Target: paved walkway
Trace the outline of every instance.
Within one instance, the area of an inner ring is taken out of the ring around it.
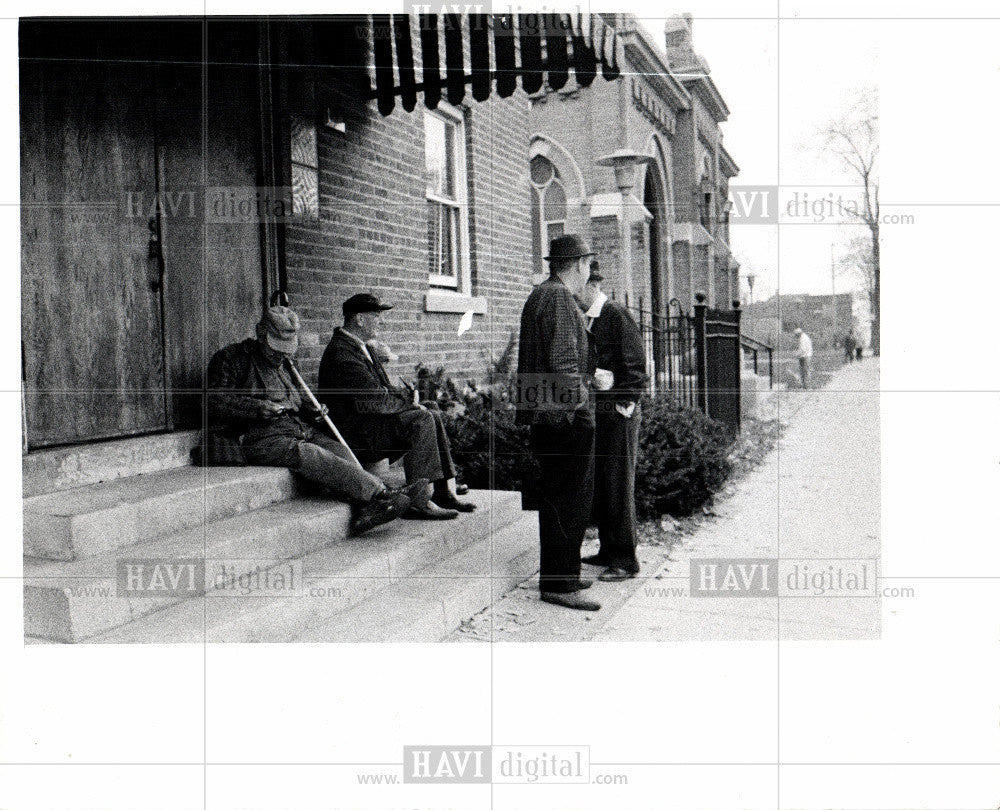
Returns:
[[[875,594],[880,541],[880,455],[878,359],[872,359],[844,367],[823,390],[780,392],[777,412],[789,423],[776,451],[738,485],[736,493],[717,507],[719,518],[707,524],[654,575],[654,579],[639,588],[593,638],[608,640],[771,639],[779,636],[786,639],[874,638],[879,636],[881,605]],[[691,558],[758,558],[780,558],[779,600],[754,598],[692,598],[688,591]],[[865,590],[853,591],[845,589],[851,574],[868,577]],[[818,595],[809,585],[830,586],[838,579],[842,589]]]
[[[595,583],[590,591],[604,606],[598,613],[577,613],[539,602],[536,581],[529,581],[465,624],[454,640],[537,641],[624,640],[628,641],[794,639],[876,638],[880,630],[880,599],[874,598],[880,542],[880,469],[878,359],[843,367],[823,390],[775,392],[777,414],[788,425],[776,451],[737,484],[733,494],[716,505],[718,516],[674,548],[639,546],[644,577],[621,584]],[[693,598],[688,590],[692,558],[780,558],[779,598]],[[843,589],[818,596],[802,583],[830,583],[838,574],[842,585],[853,575],[867,577],[865,596]],[[794,574],[795,589],[788,588],[788,576]]]

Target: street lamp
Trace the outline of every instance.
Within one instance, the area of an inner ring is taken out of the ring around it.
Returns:
[[[632,273],[630,199],[637,204],[642,204],[630,194],[635,184],[637,167],[654,162],[655,158],[647,154],[626,149],[619,149],[612,153],[600,157],[595,161],[597,166],[613,168],[617,187],[620,193],[622,209],[619,226],[619,236],[622,246],[622,259],[627,287],[630,291],[632,284]]]
[[[747,273],[746,278],[749,290],[749,304],[753,304],[753,290],[755,279],[755,273]]]

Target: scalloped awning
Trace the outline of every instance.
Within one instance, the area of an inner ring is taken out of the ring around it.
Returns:
[[[571,69],[579,86],[591,85],[599,68],[606,81],[620,76],[617,34],[598,14],[537,14],[501,15],[448,13],[409,15],[371,15],[374,62],[374,85],[371,93],[383,117],[392,113],[398,96],[405,111],[414,110],[418,93],[423,93],[425,106],[434,110],[443,96],[453,106],[463,102],[469,84],[474,101],[485,101],[496,87],[496,94],[503,99],[514,94],[519,76],[522,89],[529,94],[541,91],[545,80],[554,91],[566,86]]]

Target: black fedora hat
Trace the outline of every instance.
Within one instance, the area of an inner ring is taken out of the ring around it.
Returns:
[[[384,311],[392,309],[393,305],[383,303],[376,295],[369,293],[359,293],[347,299],[342,306],[344,317],[363,312]]]
[[[585,240],[577,234],[567,234],[551,240],[549,254],[543,258],[547,261],[556,260],[567,260],[596,255]]]

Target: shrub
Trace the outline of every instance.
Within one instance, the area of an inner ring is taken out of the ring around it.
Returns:
[[[453,458],[461,471],[461,480],[473,488],[522,491],[526,504],[532,503],[538,484],[538,466],[530,450],[529,429],[514,423],[515,410],[494,389],[478,390],[471,386],[463,393],[460,406],[444,409],[445,423],[451,442]]]
[[[424,404],[441,410],[460,480],[473,488],[522,491],[525,508],[535,508],[540,470],[530,448],[530,428],[515,424],[515,409],[509,400],[510,367],[493,368],[493,384],[479,387],[472,380],[458,385],[440,369],[433,372],[417,365],[417,386]],[[688,515],[708,503],[732,472],[728,457],[731,440],[725,426],[696,410],[680,406],[667,397],[644,398],[635,490],[637,512],[641,519],[653,519],[666,512],[678,516]]]
[[[533,503],[538,483],[538,466],[531,452],[528,427],[515,424],[515,410],[509,399],[511,366],[509,349],[494,366],[491,376],[497,382],[481,387],[469,379],[460,386],[440,368],[432,372],[421,364],[416,367],[418,389],[423,404],[441,411],[451,445],[452,455],[458,469],[458,479],[472,488],[522,491],[525,506]]]
[[[641,519],[650,519],[666,513],[678,516],[688,515],[709,502],[714,492],[718,491],[730,473],[728,454],[730,439],[725,426],[696,410],[680,406],[667,397],[644,398],[635,489],[637,513]]]

